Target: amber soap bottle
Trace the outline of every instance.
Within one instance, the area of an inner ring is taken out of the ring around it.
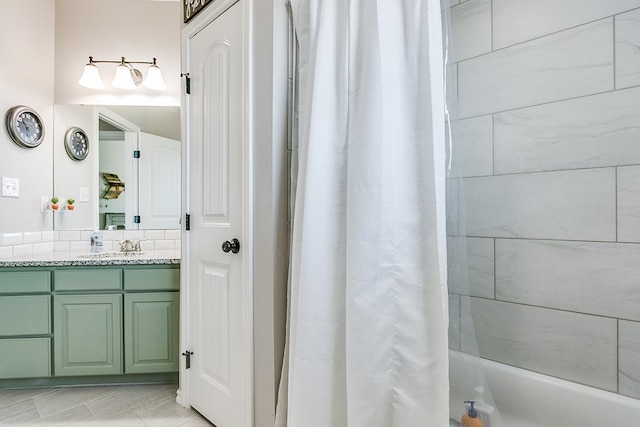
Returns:
[[[461,422],[462,427],[484,427],[482,420],[478,416],[476,409],[474,407],[476,401],[464,401],[465,404],[469,405],[468,409],[466,413],[462,415]]]

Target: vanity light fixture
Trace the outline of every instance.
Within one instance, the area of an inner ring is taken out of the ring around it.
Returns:
[[[89,62],[84,67],[83,73],[78,83],[85,87],[93,89],[104,89],[104,84],[100,76],[98,67],[94,64],[101,63],[114,63],[119,65],[116,68],[116,74],[111,84],[115,87],[125,89],[134,89],[141,84],[146,88],[159,91],[166,90],[166,85],[162,77],[161,71],[156,62],[156,57],[151,61],[128,61],[122,56],[120,61],[102,60],[95,60],[90,55]],[[143,79],[142,73],[130,64],[149,64],[146,77]]]

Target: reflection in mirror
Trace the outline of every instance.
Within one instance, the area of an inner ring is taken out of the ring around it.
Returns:
[[[134,159],[133,153],[137,148],[137,136],[140,131],[139,127],[112,112],[108,109],[101,108],[98,116],[99,144],[98,189],[98,221],[100,229],[132,229],[138,227],[133,218],[139,209],[134,202],[137,198],[137,182],[135,170],[138,162]]]
[[[180,118],[179,107],[99,106],[66,106],[56,105],[55,109],[55,134],[59,135],[70,126],[86,126],[85,130],[90,137],[90,154],[84,162],[73,161],[56,147],[54,154],[54,191],[62,197],[75,197],[76,209],[72,212],[65,211],[53,219],[55,230],[102,229],[180,229]],[[115,175],[124,185],[109,191],[105,177]],[[87,192],[89,197],[82,197]]]

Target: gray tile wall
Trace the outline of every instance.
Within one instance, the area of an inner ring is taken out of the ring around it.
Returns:
[[[452,161],[448,185],[448,209],[451,346],[486,358],[640,399],[640,0],[465,0],[452,2],[455,91]],[[465,254],[469,265],[460,261]]]

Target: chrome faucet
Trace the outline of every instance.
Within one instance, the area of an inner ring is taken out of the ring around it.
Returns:
[[[141,250],[140,240],[134,241],[129,240],[127,239],[128,240],[123,240],[119,241],[120,247],[120,251],[123,252],[140,252]]]

